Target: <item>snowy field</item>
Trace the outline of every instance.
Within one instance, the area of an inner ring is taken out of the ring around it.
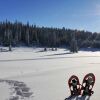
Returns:
[[[99,51],[94,52],[90,51],[79,51],[79,53],[75,54],[71,54],[65,49],[58,49],[57,51],[53,51],[49,50],[45,52],[41,51],[44,50],[41,48],[37,48],[13,48],[13,51],[11,52],[0,52],[0,80],[1,78],[0,85],[0,100],[63,100],[71,95],[68,87],[68,83],[67,82],[71,75],[73,75],[73,74],[79,77],[80,81],[80,83],[82,83],[83,77],[88,73],[94,73],[96,77],[96,82],[93,89],[94,90],[94,94],[91,96],[89,100],[100,100],[100,53]],[[21,91],[23,87],[24,88],[24,92],[28,92],[25,94],[31,94],[28,96],[20,96],[16,95],[16,91],[18,92],[19,87]],[[78,99],[81,100],[87,100],[85,99]],[[74,98],[74,100],[78,100],[76,99]],[[20,85],[21,83],[21,87]]]

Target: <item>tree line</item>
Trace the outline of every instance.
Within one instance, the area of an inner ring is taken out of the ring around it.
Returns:
[[[0,22],[0,45],[5,46],[10,46],[8,45],[17,46],[23,45],[28,46],[36,46],[53,47],[60,47],[64,46],[69,47],[72,45],[72,40],[74,44],[74,42],[76,42],[75,44],[77,43],[78,48],[89,48],[87,47],[96,48],[100,48],[100,34],[96,32],[92,33],[92,32],[81,30],[83,31],[78,30],[74,30],[65,28],[66,27],[61,28],[45,27],[41,27],[34,25],[30,25],[28,21],[27,24],[24,24],[21,22],[16,21],[12,23],[12,22],[5,20],[7,21]]]

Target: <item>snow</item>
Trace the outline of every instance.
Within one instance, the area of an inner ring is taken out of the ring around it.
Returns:
[[[7,84],[5,83],[0,83],[0,100],[7,100],[5,99],[9,98],[10,92],[11,92],[9,88],[11,87]]]
[[[52,51],[49,49],[45,52],[41,51],[44,49],[42,48],[24,48],[22,47],[18,48],[12,48],[14,49],[10,52],[0,52],[0,79],[7,80],[11,80],[15,81],[24,82],[29,87],[31,92],[33,92],[33,93],[32,97],[31,97],[26,100],[63,100],[71,95],[69,89],[68,84],[67,82],[71,75],[73,75],[73,74],[79,77],[80,82],[81,84],[84,77],[87,73],[94,73],[96,77],[96,82],[93,89],[94,90],[94,94],[89,98],[92,100],[99,100],[100,98],[99,92],[100,86],[100,82],[99,78],[100,74],[100,52],[98,51],[94,52],[90,51],[79,51],[78,53],[74,54],[69,53],[69,51],[61,48],[56,51]],[[8,88],[12,87],[6,83],[2,83],[1,81],[0,86],[0,100],[6,100],[7,97],[9,99],[11,95],[10,93],[11,89]],[[8,96],[9,94],[9,98]]]

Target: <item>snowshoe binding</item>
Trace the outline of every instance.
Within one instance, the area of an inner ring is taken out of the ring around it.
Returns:
[[[80,83],[78,77],[74,75],[72,75],[69,79],[68,84],[70,89],[71,95],[72,96],[77,96],[81,94]]]
[[[82,97],[83,96],[87,95],[90,96],[95,92],[93,91],[92,91],[95,81],[95,77],[93,73],[90,73],[86,75],[83,80],[81,89],[82,93]]]

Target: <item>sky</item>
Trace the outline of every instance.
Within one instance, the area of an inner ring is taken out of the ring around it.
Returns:
[[[29,22],[31,24],[35,24],[39,26],[52,27],[62,28],[63,27],[72,29],[85,30],[93,32],[100,32],[100,0],[0,0],[0,21],[5,21],[6,19],[12,22],[16,21],[17,20],[22,22],[25,23]]]

